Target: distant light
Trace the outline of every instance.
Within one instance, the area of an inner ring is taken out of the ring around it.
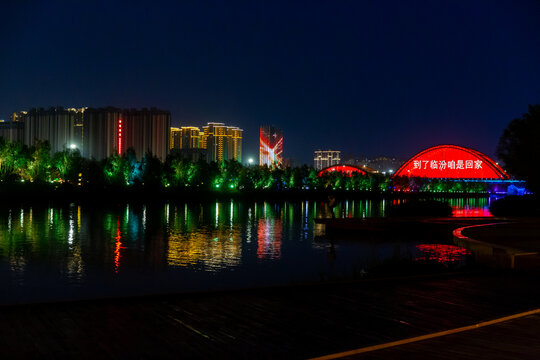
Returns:
[[[74,144],[71,144],[70,147],[71,149],[75,149],[78,147]]]
[[[392,172],[393,174],[393,170],[391,168],[388,172],[391,174]]]
[[[249,158],[248,161],[249,164],[253,164],[254,160],[253,158]]]

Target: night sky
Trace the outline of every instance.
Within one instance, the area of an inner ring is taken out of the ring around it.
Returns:
[[[37,107],[111,106],[133,108],[153,106],[172,111],[172,125],[203,125],[210,120],[244,128],[244,157],[258,157],[258,130],[260,124],[274,124],[284,131],[284,157],[312,164],[313,150],[332,149],[371,156],[385,155],[406,158],[429,146],[446,143],[468,146],[492,156],[503,130],[512,119],[527,111],[528,104],[540,103],[540,1],[301,1],[191,2],[180,5],[172,1],[39,1],[19,0],[0,3],[0,119],[8,120],[11,112]]]

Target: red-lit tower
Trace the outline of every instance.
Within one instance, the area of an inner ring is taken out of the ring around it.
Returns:
[[[278,128],[273,126],[265,125],[260,127],[260,148],[259,165],[263,165],[281,167],[283,164],[283,136],[282,131]]]

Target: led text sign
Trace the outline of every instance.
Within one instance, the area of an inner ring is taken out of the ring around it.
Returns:
[[[500,166],[484,154],[472,149],[451,145],[440,145],[425,150],[416,155],[408,161],[396,172],[394,176],[460,179],[508,179],[509,177]]]

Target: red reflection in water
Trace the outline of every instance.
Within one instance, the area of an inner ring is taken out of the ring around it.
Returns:
[[[281,256],[282,230],[282,224],[280,220],[264,219],[259,219],[257,235],[258,240],[257,257],[260,259],[279,259]]]
[[[417,257],[414,261],[435,261],[447,265],[452,264],[458,262],[463,262],[466,256],[472,254],[469,250],[456,246],[452,245],[432,244],[422,244],[415,247],[423,253]]]
[[[116,239],[114,254],[115,252],[115,272],[118,273],[118,271],[120,263],[120,258],[121,256],[120,251],[123,247],[122,246],[121,238],[120,223],[118,218],[117,221],[117,225],[115,241]]]
[[[490,212],[488,207],[474,207],[470,208],[466,207],[452,206],[452,216],[455,217],[491,217],[493,216]]]

